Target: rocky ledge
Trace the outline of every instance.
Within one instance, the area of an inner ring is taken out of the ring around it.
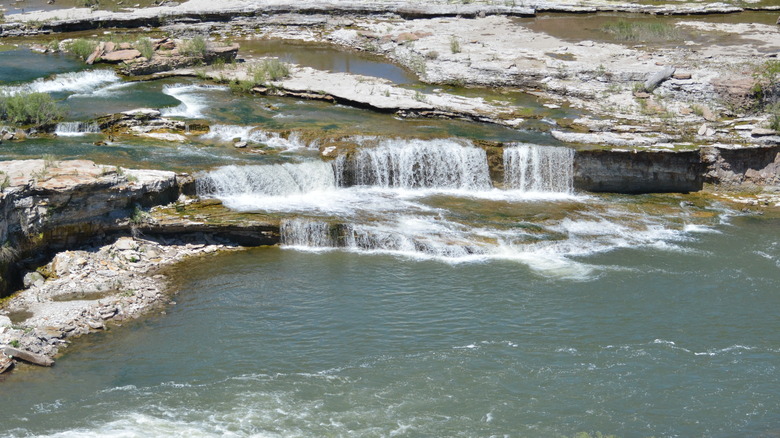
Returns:
[[[226,242],[219,242],[201,235],[193,235],[188,238],[177,238],[172,240],[123,237],[108,245],[86,246],[79,250],[58,253],[50,263],[26,275],[24,279],[25,288],[8,299],[0,313],[0,372],[11,367],[11,358],[44,366],[50,366],[59,349],[69,343],[68,339],[95,331],[104,330],[110,325],[137,318],[159,305],[171,303],[171,297],[166,293],[165,274],[159,272],[161,267],[169,266],[186,258],[236,248]]]
[[[46,252],[71,247],[88,238],[104,236],[108,233],[130,230],[138,216],[149,206],[170,203],[178,198],[181,191],[191,180],[188,176],[165,171],[123,169],[119,167],[99,165],[87,160],[60,161],[38,160],[0,161],[0,240],[3,250],[0,259],[0,296],[20,282],[16,261],[32,256],[45,256]]]

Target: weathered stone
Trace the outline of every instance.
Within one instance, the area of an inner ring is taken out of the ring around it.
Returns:
[[[0,374],[1,374],[9,370],[13,367],[14,363],[12,359],[4,354],[0,353]]]
[[[131,60],[137,58],[141,57],[141,52],[135,49],[128,49],[126,50],[120,50],[109,53],[104,54],[100,59],[104,62],[113,63],[117,63]]]
[[[235,148],[246,148],[248,144],[247,143],[246,141],[238,141],[240,142],[235,142],[234,145]]]
[[[117,250],[123,251],[130,250],[135,250],[138,246],[136,242],[130,237],[122,237],[115,242],[113,246]]]
[[[105,43],[101,42],[97,46],[93,52],[87,59],[86,62],[89,66],[93,64],[104,54],[105,48]]]
[[[4,315],[0,315],[0,327],[5,327],[10,326],[12,325],[12,321],[8,317]]]
[[[38,286],[45,282],[45,278],[41,274],[37,272],[29,272],[24,276],[23,280],[23,284],[25,288],[29,288],[33,286]]]
[[[671,77],[675,72],[675,68],[672,66],[668,66],[660,71],[649,76],[645,82],[644,87],[645,91],[650,92],[653,90],[664,81]]]
[[[116,46],[115,43],[111,42],[106,42],[104,48],[104,52],[106,53],[110,53],[116,50]]]
[[[777,135],[777,131],[776,131],[772,129],[756,127],[751,131],[751,135],[754,137],[770,136]]]
[[[692,74],[690,73],[676,73],[671,76],[675,79],[682,80],[688,80],[692,78]]]
[[[54,361],[48,357],[12,347],[5,347],[3,350],[6,356],[9,356],[32,364],[46,367],[50,367],[54,365]]]

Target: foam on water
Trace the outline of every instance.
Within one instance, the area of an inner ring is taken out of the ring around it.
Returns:
[[[224,125],[218,124],[211,127],[208,133],[202,135],[200,139],[228,143],[232,142],[236,139],[265,145],[272,148],[287,150],[294,150],[308,147],[300,140],[300,135],[296,132],[291,133],[286,139],[278,133],[265,131],[256,127],[235,125]]]
[[[83,136],[89,134],[98,134],[101,132],[99,126],[93,122],[63,122],[58,124],[55,129],[55,134],[59,136],[70,137]]]
[[[163,93],[173,97],[182,103],[175,107],[161,109],[162,116],[173,117],[179,117],[195,119],[204,117],[203,111],[209,107],[209,100],[206,94],[210,91],[218,90],[223,91],[228,89],[224,86],[202,85],[175,84],[163,86]]]
[[[311,161],[297,164],[287,163],[283,164],[259,166],[228,166],[217,169],[198,179],[197,188],[199,196],[213,196],[227,201],[235,197],[247,196],[260,199],[270,197],[304,194],[335,189],[335,181],[331,164],[319,161]]]
[[[10,94],[15,94],[21,92],[64,93],[91,93],[105,85],[120,82],[121,78],[112,70],[89,70],[91,71],[74,72],[59,74],[47,79],[39,79],[24,85],[9,87],[0,87],[0,91]]]

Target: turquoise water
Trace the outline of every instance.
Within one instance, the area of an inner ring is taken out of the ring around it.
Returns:
[[[343,252],[310,253],[278,248],[262,248],[195,261],[179,268],[176,304],[162,315],[79,342],[52,369],[18,372],[1,387],[0,435],[13,436],[569,436],[581,431],[599,431],[625,437],[666,436],[771,436],[780,428],[779,319],[774,311],[780,303],[780,243],[777,220],[736,218],[712,232],[691,234],[672,249],[658,244],[578,257],[596,269],[591,277],[575,280],[542,275],[514,262],[455,264]]]

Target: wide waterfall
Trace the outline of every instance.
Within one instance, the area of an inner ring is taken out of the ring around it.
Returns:
[[[339,186],[373,186],[389,188],[434,188],[476,190],[485,190],[491,187],[489,172],[485,151],[475,147],[468,142],[462,142],[450,139],[428,140],[410,140],[393,139],[381,141],[376,147],[360,149],[351,155],[342,155],[335,161],[336,177]]]
[[[56,125],[55,134],[59,136],[82,136],[88,134],[96,134],[101,132],[99,127],[96,123],[84,122],[63,122]]]
[[[521,144],[504,148],[504,183],[506,188],[529,192],[546,192],[569,193],[573,192],[573,174],[574,150],[569,148]]]
[[[227,197],[241,195],[250,195],[260,197],[292,195],[335,188],[335,180],[331,164],[319,161],[253,166],[227,166],[214,170],[198,180],[197,189],[199,196]]]

